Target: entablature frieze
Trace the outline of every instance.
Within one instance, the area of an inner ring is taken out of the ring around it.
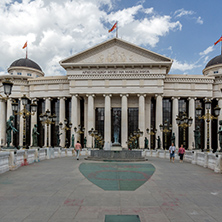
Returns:
[[[195,77],[188,77],[190,76],[184,77],[172,77],[166,76],[165,80],[164,78],[164,83],[190,83],[188,84],[193,83],[199,83],[214,84],[215,80],[215,78],[213,77],[199,77],[201,78]]]
[[[129,79],[164,79],[165,77],[165,75],[163,74],[95,74],[97,75],[89,74],[76,74],[74,75],[69,75],[69,80],[82,80],[87,79],[85,80],[100,79],[104,80],[109,79],[109,80],[113,79],[122,79],[120,80]]]

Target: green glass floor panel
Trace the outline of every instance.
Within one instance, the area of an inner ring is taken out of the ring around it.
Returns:
[[[139,216],[137,215],[106,215],[105,218],[105,222],[141,222]]]
[[[135,190],[147,181],[148,181],[153,174],[155,170],[154,166],[152,164],[132,163],[82,163],[79,168],[80,172],[90,181],[104,190],[124,190],[131,191]]]

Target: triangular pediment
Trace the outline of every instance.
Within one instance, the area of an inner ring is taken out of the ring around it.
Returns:
[[[96,65],[104,65],[104,64],[108,65],[123,64],[151,64],[149,65],[156,64],[164,64],[170,67],[172,64],[172,59],[166,57],[145,49],[124,41],[118,38],[114,38],[109,40],[90,49],[84,51],[78,54],[65,59],[59,62],[65,68],[71,66],[75,66],[82,65],[80,66],[89,65],[87,66]]]

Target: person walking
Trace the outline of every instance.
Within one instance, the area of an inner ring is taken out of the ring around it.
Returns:
[[[183,162],[183,158],[185,153],[185,150],[182,143],[181,146],[178,151],[178,155],[180,156],[180,162]]]
[[[170,163],[172,159],[174,163],[175,154],[176,148],[174,145],[174,144],[173,142],[169,148],[170,158]]]
[[[79,160],[79,154],[82,148],[81,144],[80,144],[78,140],[77,143],[75,145],[75,150],[77,154],[77,160]]]

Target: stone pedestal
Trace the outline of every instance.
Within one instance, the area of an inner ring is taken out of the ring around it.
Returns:
[[[119,151],[117,150],[91,150],[91,152],[90,156],[85,159],[89,160],[106,161],[120,161],[124,162],[139,161],[143,161],[147,160],[142,156],[142,151],[140,150],[136,151],[124,150]]]

